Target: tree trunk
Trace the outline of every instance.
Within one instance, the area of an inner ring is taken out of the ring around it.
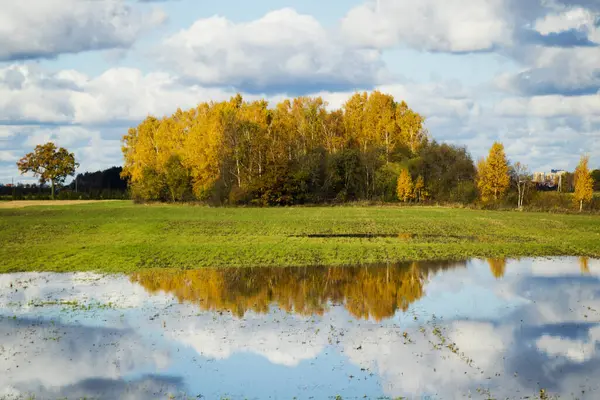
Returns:
[[[51,180],[51,199],[54,200],[55,198],[55,185],[54,180]]]
[[[582,212],[583,206],[583,200],[580,200],[580,207],[579,211]]]
[[[390,163],[389,162],[390,149],[389,151],[390,144],[389,137],[389,132],[386,131],[385,135],[386,145],[386,164]]]
[[[242,188],[241,187],[241,183],[240,168],[239,159],[236,155],[236,165],[237,175],[238,187]]]

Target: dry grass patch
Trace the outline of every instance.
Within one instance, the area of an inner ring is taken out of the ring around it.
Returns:
[[[17,201],[12,201],[0,202],[0,208],[7,209],[21,208],[33,206],[61,206],[74,205],[89,204],[106,202],[110,202],[115,200],[19,200]]]

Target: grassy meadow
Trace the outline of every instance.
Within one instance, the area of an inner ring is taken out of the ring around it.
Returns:
[[[361,207],[217,208],[183,205],[136,205],[128,201],[112,201],[84,204],[17,207],[0,207],[0,272],[29,271],[81,271],[130,272],[147,268],[193,268],[224,266],[238,267],[259,266],[351,265],[419,260],[457,260],[473,257],[490,258],[565,255],[600,257],[600,220],[599,216],[475,210],[437,207]]]

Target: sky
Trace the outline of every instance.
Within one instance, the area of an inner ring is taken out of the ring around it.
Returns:
[[[15,162],[37,145],[51,140],[75,153],[80,165],[78,172],[91,171],[122,164],[121,137],[148,115],[171,115],[177,108],[188,109],[204,101],[222,101],[239,92],[249,100],[265,97],[272,104],[284,98],[302,95],[322,96],[332,109],[337,108],[355,91],[379,90],[392,95],[426,117],[426,126],[434,140],[467,146],[474,159],[484,156],[495,140],[504,143],[509,161],[526,163],[532,171],[547,171],[552,168],[573,170],[582,154],[590,155],[592,168],[600,168],[600,0],[257,0],[249,1],[163,0],[0,0],[0,184],[29,180],[18,173]]]

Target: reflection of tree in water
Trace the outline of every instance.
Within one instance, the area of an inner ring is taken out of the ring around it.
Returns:
[[[397,264],[386,266],[342,267],[270,268],[224,268],[220,269],[208,268],[190,271],[176,270],[152,270],[132,274],[131,280],[140,284],[152,294],[160,291],[174,294],[181,303],[185,301],[195,303],[203,310],[220,311],[229,310],[240,318],[249,310],[257,312],[268,312],[270,304],[275,304],[287,311],[306,315],[323,313],[329,303],[343,304],[350,313],[358,318],[373,318],[378,320],[393,316],[397,309],[406,311],[411,303],[421,298],[424,294],[423,286],[430,276],[440,270],[465,266],[465,263],[429,263]]]
[[[582,276],[583,275],[589,275],[591,274],[589,266],[589,258],[587,257],[579,257],[579,263]]]
[[[504,277],[506,269],[506,263],[507,265],[506,259],[487,259],[490,269],[495,278],[500,279]]]

